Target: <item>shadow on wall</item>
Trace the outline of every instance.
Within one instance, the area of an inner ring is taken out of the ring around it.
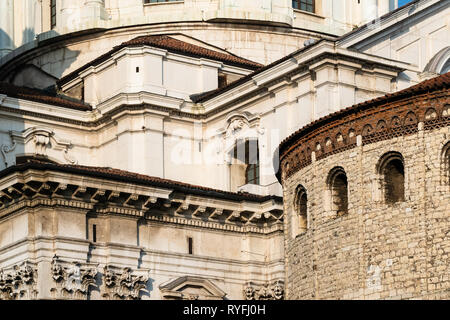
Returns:
[[[14,49],[14,45],[12,40],[8,34],[2,29],[0,27],[0,58],[1,58],[9,53]]]
[[[53,97],[56,90],[56,82],[64,72],[77,58],[80,52],[67,49],[62,46],[49,53],[38,54],[41,49],[37,40],[34,40],[35,35],[33,30],[28,28],[23,31],[23,41],[32,41],[14,50],[13,41],[5,31],[0,28],[0,53],[4,56],[15,50],[14,55],[24,53],[36,56],[35,58],[27,58],[25,63],[21,60],[14,59],[7,62],[0,66],[0,82],[4,82],[12,84],[19,87],[24,87],[47,90]],[[42,146],[43,150],[52,148],[51,146],[52,140],[44,137],[39,141],[33,137],[23,137],[26,132],[25,117],[20,113],[14,113],[13,116],[0,115],[0,170],[2,170],[16,164],[18,159],[39,154],[38,144]],[[0,110],[13,106],[22,109],[22,100],[12,97],[6,86],[3,91],[0,88]],[[45,40],[46,45],[53,40]]]
[[[27,28],[23,31],[22,38],[24,44],[18,48],[14,48],[12,39],[0,28],[0,58],[5,56],[14,50],[19,54],[26,52],[38,53],[35,58],[31,58],[25,63],[10,61],[6,61],[4,65],[0,65],[0,82],[5,82],[19,86],[41,89],[50,89],[54,87],[57,81],[72,64],[76,61],[81,51],[71,50],[62,46],[54,48],[51,52],[40,55],[39,52],[41,44],[37,38],[33,29]],[[52,29],[53,38],[45,41],[46,45],[59,35]]]
[[[71,50],[67,48],[57,39],[58,35],[53,29],[48,35],[42,34],[38,36],[41,41],[36,38],[35,32],[31,27],[23,30],[22,39],[24,43],[20,48],[14,48],[14,40],[0,27],[0,53],[3,58],[0,67],[0,82],[5,82],[20,87],[25,87],[47,91],[38,94],[44,96],[48,95],[55,96],[56,90],[56,82],[61,76],[77,59],[81,51]],[[7,112],[0,115],[0,170],[4,169],[24,161],[27,157],[42,156],[54,161],[59,162],[46,154],[46,150],[52,150],[52,144],[56,142],[48,132],[52,132],[51,128],[36,126],[31,128],[25,124],[25,115],[20,112],[9,113],[11,107],[19,109],[23,109],[23,100],[17,98],[15,94],[22,89],[3,85],[0,89],[0,109]],[[52,51],[47,49],[52,45]],[[15,58],[20,55],[20,59]]]
[[[22,45],[24,45],[34,40],[35,40],[36,35],[34,29],[30,28],[25,28],[22,33]]]

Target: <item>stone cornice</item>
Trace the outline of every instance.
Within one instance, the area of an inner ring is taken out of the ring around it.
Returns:
[[[9,112],[39,118],[44,118],[64,123],[68,123],[94,129],[111,121],[113,115],[119,114],[125,110],[141,110],[146,109],[164,113],[170,116],[177,116],[182,118],[200,120],[210,120],[229,109],[262,97],[272,91],[291,84],[298,79],[298,75],[320,67],[325,64],[329,64],[342,66],[347,65],[371,73],[376,73],[380,76],[387,76],[394,77],[399,72],[411,67],[409,64],[334,47],[330,42],[322,41],[317,45],[313,45],[285,60],[275,64],[271,67],[244,77],[223,90],[218,91],[218,94],[204,102],[198,104],[168,97],[163,94],[153,94],[144,92],[131,94],[120,93],[99,104],[99,110],[88,112],[72,111],[71,113],[59,112],[59,108],[52,107],[45,112],[42,104],[21,100],[21,108],[12,107],[11,103],[3,103],[0,109]],[[27,107],[22,109],[22,104]]]
[[[197,101],[202,103],[207,111],[215,109],[219,105],[229,104],[243,95],[249,94],[253,90],[271,87],[273,82],[280,82],[280,79],[286,80],[288,78],[292,81],[292,77],[306,69],[313,70],[324,64],[344,65],[349,63],[353,66],[379,74],[383,74],[395,76],[400,72],[409,69],[415,70],[413,65],[393,60],[336,47],[332,42],[326,41],[322,41],[302,49],[298,53],[294,53],[272,64],[262,68],[236,81],[228,86],[209,93],[197,99]]]
[[[26,208],[32,208],[40,206],[51,207],[64,207],[93,212],[102,215],[120,215],[147,221],[170,223],[203,228],[207,228],[242,233],[257,233],[266,234],[283,230],[283,220],[282,204],[272,199],[261,198],[260,202],[256,200],[218,199],[212,195],[208,196],[211,192],[206,190],[204,196],[197,194],[189,194],[188,190],[182,192],[179,188],[140,186],[133,183],[120,182],[97,178],[86,175],[81,179],[71,174],[49,170],[43,171],[32,169],[6,175],[0,181],[0,219],[5,218]]]

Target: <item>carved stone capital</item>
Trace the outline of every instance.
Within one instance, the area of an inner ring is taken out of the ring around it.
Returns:
[[[24,299],[28,300],[32,299],[36,299],[37,295],[37,290],[35,289],[36,283],[37,274],[37,270],[30,265],[28,261],[26,261],[21,265],[15,265],[10,273],[5,273],[3,269],[0,269],[0,300],[15,300]]]
[[[272,282],[267,282],[261,285],[257,285],[251,282],[247,282],[244,287],[243,294],[245,300],[282,300],[284,296],[284,280],[276,280]]]
[[[104,271],[103,282],[104,284],[101,291],[103,297],[107,299],[128,300],[137,300],[141,299],[140,293],[143,291],[148,292],[147,287],[148,276],[142,276],[134,275],[132,269],[127,267],[121,270],[111,265],[106,265],[103,270]]]
[[[95,278],[97,274],[97,269],[93,267],[82,266],[81,264],[77,262],[64,266],[55,254],[53,258],[51,271],[55,286],[50,290],[55,298],[86,299],[89,293],[90,287],[97,287]]]

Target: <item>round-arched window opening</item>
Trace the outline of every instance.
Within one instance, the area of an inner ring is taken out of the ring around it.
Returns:
[[[443,159],[442,157],[443,163],[443,170],[444,170],[443,174],[444,180],[446,184],[450,185],[450,142],[449,142],[444,146],[443,153]]]
[[[295,204],[296,213],[298,216],[298,234],[302,234],[302,233],[306,232],[308,226],[307,213],[307,193],[305,188],[301,186],[300,185],[297,189]]]
[[[332,209],[338,217],[344,215],[348,213],[348,183],[346,174],[344,170],[340,167],[334,169],[330,171],[328,182],[329,188],[331,192],[331,205]]]
[[[399,202],[403,202],[405,199],[405,179],[404,164],[403,157],[398,153],[388,153],[381,158],[379,169],[379,174],[381,175],[383,183],[384,195],[385,202],[391,204]]]

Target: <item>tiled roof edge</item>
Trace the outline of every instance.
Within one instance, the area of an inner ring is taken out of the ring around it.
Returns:
[[[245,201],[261,203],[271,200],[282,202],[282,198],[274,195],[263,196],[247,193],[235,193],[181,182],[139,174],[118,169],[75,165],[64,165],[47,162],[37,161],[32,161],[12,166],[0,171],[0,179],[17,172],[23,172],[30,169],[39,170],[51,170],[66,173],[85,175],[98,178],[142,185],[146,185],[163,188],[169,188],[180,192],[208,197],[218,198],[235,201]]]

